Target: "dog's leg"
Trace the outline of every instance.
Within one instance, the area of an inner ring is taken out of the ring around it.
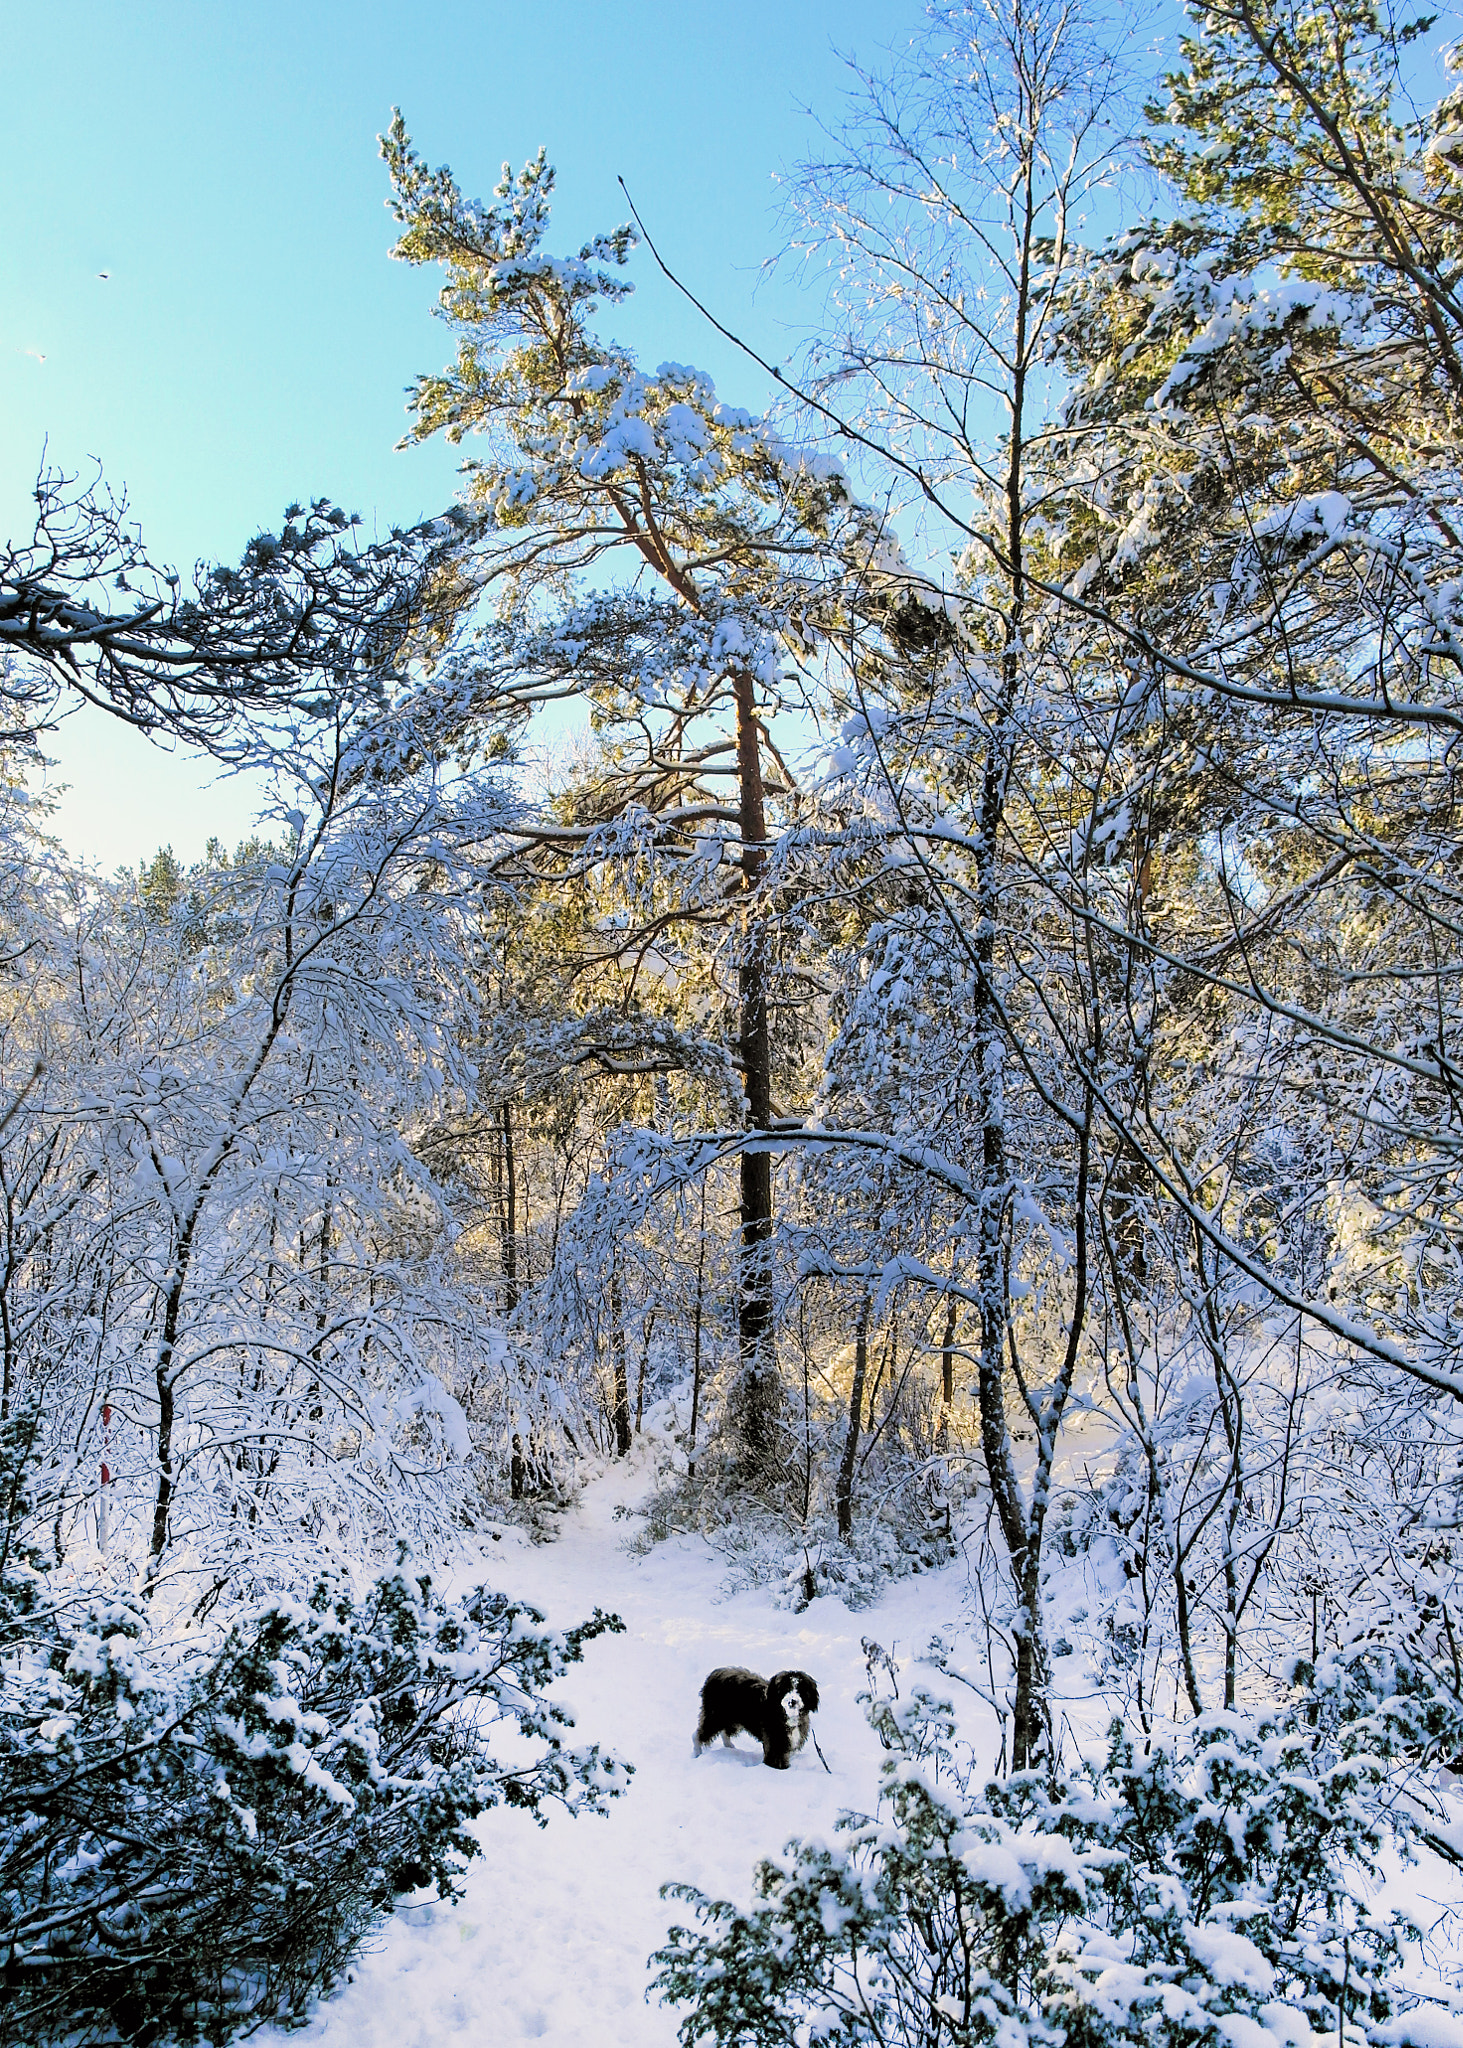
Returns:
[[[731,1750],[734,1746],[732,1739],[731,1733],[724,1731],[721,1738],[724,1747]]]

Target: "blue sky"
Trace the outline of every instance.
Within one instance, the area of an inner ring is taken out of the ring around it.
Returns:
[[[914,0],[541,1],[537,6],[258,0],[239,5],[163,0],[20,0],[5,11],[0,61],[7,115],[0,137],[0,520],[9,535],[22,530],[41,452],[71,470],[98,459],[162,557],[228,559],[293,497],[324,493],[382,527],[436,509],[453,491],[454,457],[440,446],[395,454],[408,380],[445,358],[449,337],[430,317],[433,278],[386,260],[393,235],[375,137],[399,102],[421,151],[479,193],[544,143],[559,172],[556,240],[567,245],[625,217],[615,175],[622,172],[662,251],[722,316],[774,357],[790,352],[801,307],[785,285],[759,286],[759,265],[779,247],[775,175],[816,144],[807,108],[836,121],[849,51],[867,60],[906,39],[920,17]],[[234,838],[250,818],[247,791],[200,787],[199,771],[93,716],[69,722],[51,749],[70,788],[56,825],[71,849],[111,867],[167,842],[191,858],[212,830]],[[757,406],[763,384],[656,276],[642,251],[635,298],[615,316],[615,331],[653,362],[672,357],[709,367],[728,397]]]

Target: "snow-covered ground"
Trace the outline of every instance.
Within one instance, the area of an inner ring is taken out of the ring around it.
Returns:
[[[699,1539],[675,1538],[637,1559],[623,1547],[636,1525],[614,1515],[644,1494],[649,1472],[633,1460],[593,1483],[553,1544],[536,1546],[507,1535],[487,1560],[491,1582],[543,1608],[554,1626],[585,1618],[596,1604],[620,1612],[627,1632],[595,1641],[561,1690],[578,1721],[577,1736],[612,1748],[636,1767],[630,1790],[603,1819],[552,1815],[544,1829],[521,1813],[495,1812],[478,1823],[485,1853],[471,1868],[460,1903],[405,1904],[356,1962],[351,1979],[300,2031],[255,2038],[327,2048],[478,2048],[541,2040],[560,2048],[659,2048],[675,2040],[675,2013],[646,2001],[646,1958],[684,1908],[659,1898],[660,1884],[681,1878],[719,1896],[748,1898],[753,1864],[794,1834],[829,1833],[840,1809],[872,1805],[880,1752],[855,1700],[867,1682],[861,1638],[872,1636],[904,1658],[961,1611],[964,1564],[895,1585],[878,1607],[855,1614],[828,1596],[798,1614],[776,1609],[763,1589],[722,1597],[725,1566]],[[785,1773],[767,1770],[749,1738],[693,1759],[691,1741],[700,1684],[710,1667],[807,1668],[819,1682],[822,1705],[815,1725],[829,1773],[809,1745]],[[963,1727],[980,1744],[980,1723],[963,1714]],[[981,1760],[996,1759],[993,1728]]]

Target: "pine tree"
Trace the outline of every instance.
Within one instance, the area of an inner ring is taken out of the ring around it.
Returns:
[[[1463,1391],[1457,1330],[1458,950],[1454,872],[1462,820],[1456,782],[1463,536],[1459,355],[1463,323],[1453,281],[1463,209],[1455,90],[1419,115],[1407,78],[1432,23],[1346,0],[1319,9],[1237,0],[1197,16],[1165,98],[1150,105],[1152,165],[1171,182],[1180,211],[1119,235],[1065,299],[1059,332],[1075,385],[1064,412],[1072,477],[1054,582],[1130,673],[1129,736],[1114,758],[1118,837],[1146,881],[1128,926],[1155,996],[1149,1115],[1131,1124],[1132,1144],[1215,1253],[1326,1328],[1455,1396]],[[1216,1204],[1163,1073],[1198,1057],[1284,1095],[1299,1154],[1329,1143],[1346,1166],[1326,1192],[1334,1250],[1326,1274],[1305,1285],[1257,1243],[1241,1186]]]
[[[554,178],[541,153],[514,178],[506,171],[490,206],[465,199],[448,169],[430,171],[412,147],[399,113],[382,143],[403,231],[395,255],[445,270],[438,308],[459,339],[455,365],[414,385],[412,438],[487,443],[463,464],[474,529],[453,566],[464,611],[485,592],[494,617],[443,663],[437,685],[446,720],[461,729],[510,726],[553,697],[586,698],[601,745],[596,778],[535,841],[540,874],[560,890],[615,857],[635,879],[628,925],[617,935],[618,954],[675,946],[677,930],[733,933],[737,1016],[730,1038],[742,1079],[739,1433],[748,1467],[765,1471],[776,1455],[780,1402],[771,1271],[772,1155],[756,1138],[777,1122],[770,1000],[775,971],[766,900],[770,802],[787,804],[794,784],[767,731],[770,717],[814,648],[828,570],[857,514],[836,466],[791,450],[768,425],[721,403],[703,373],[669,363],[650,376],[596,331],[595,312],[623,300],[633,232],[623,225],[564,260],[544,250]]]

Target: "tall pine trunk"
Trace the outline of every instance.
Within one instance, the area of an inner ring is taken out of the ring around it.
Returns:
[[[746,1146],[740,1158],[741,1267],[739,1297],[739,1354],[738,1425],[744,1462],[754,1470],[765,1470],[775,1451],[781,1403],[775,1343],[771,1248],[773,1217],[771,1152]],[[768,967],[766,931],[753,900],[767,863],[765,809],[753,676],[742,670],[735,679],[735,692],[743,888],[748,900],[739,971],[740,1043],[745,1095],[745,1128],[750,1132],[768,1130],[772,1115],[770,1032],[767,993]]]

